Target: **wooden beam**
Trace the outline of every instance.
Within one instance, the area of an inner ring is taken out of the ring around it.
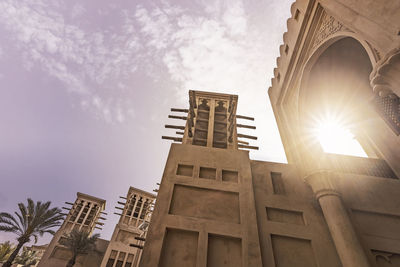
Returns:
[[[183,139],[179,137],[174,137],[166,136],[162,136],[162,139],[168,140],[172,140],[178,142],[182,142]]]
[[[256,128],[256,126],[247,125],[237,124],[235,125],[240,128],[257,129]]]
[[[238,148],[242,148],[249,149],[259,150],[259,147],[255,146],[241,145],[239,143]]]
[[[175,129],[184,130],[185,128],[185,126],[181,126],[171,125],[165,125],[165,128]]]
[[[187,109],[183,109],[175,108],[171,108],[171,111],[174,112],[182,112],[187,113],[190,111]]]
[[[257,137],[255,136],[247,135],[238,133],[237,136],[238,137],[252,139],[253,140],[257,140]]]
[[[236,118],[240,119],[244,119],[254,121],[254,118],[252,117],[244,116],[240,115],[236,115]]]
[[[168,115],[168,118],[174,119],[178,119],[187,120],[187,117],[186,116],[182,116]]]
[[[249,145],[249,142],[238,140],[238,142],[237,140],[238,144]]]

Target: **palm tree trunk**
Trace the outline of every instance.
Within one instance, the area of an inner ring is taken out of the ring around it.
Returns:
[[[74,266],[74,263],[75,265],[77,255],[75,253],[73,256],[68,262],[66,266],[66,267],[70,267]]]
[[[19,251],[26,242],[19,242],[16,248],[5,263],[4,262],[3,267],[9,267],[13,264],[12,263],[15,259],[19,252]]]

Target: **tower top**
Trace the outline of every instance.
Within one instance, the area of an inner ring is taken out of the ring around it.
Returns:
[[[259,147],[249,146],[248,142],[238,140],[238,137],[247,138],[256,140],[256,137],[248,135],[238,134],[237,129],[238,127],[251,129],[255,129],[255,126],[236,124],[236,118],[241,119],[254,120],[253,118],[242,116],[236,114],[238,98],[238,95],[198,91],[189,90],[189,109],[180,109],[172,108],[171,111],[176,112],[183,112],[188,114],[184,116],[169,115],[169,118],[185,120],[187,125],[183,126],[166,125],[166,128],[182,130],[175,133],[183,137],[173,137],[163,136],[163,139],[168,139],[186,144],[225,149],[236,149],[240,148],[255,149]]]

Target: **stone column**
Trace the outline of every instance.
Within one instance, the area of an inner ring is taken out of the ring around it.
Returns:
[[[334,173],[329,171],[321,171],[312,174],[305,177],[305,181],[311,186],[316,198],[319,202],[337,251],[341,261],[344,267],[368,267],[370,266],[369,262],[359,241],[341,198],[340,194],[336,190],[334,177]]]

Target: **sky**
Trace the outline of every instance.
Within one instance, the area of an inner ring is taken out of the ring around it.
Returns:
[[[167,118],[171,107],[188,108],[188,90],[210,91],[239,94],[238,114],[255,117],[257,141],[252,143],[261,149],[250,153],[251,159],[279,162],[286,162],[285,156],[267,92],[272,77],[290,10],[291,0],[194,0],[190,1],[148,0],[144,1],[68,0],[1,0],[0,8],[0,211],[15,212],[18,202],[25,202],[28,197],[36,201],[51,201],[54,206],[62,207],[65,201],[73,202],[78,191],[107,200],[106,208],[107,220],[101,234],[102,238],[109,239],[119,218],[114,212],[118,196],[125,196],[130,185],[151,192],[161,179],[170,145],[169,141],[161,140],[161,135],[171,135],[174,131],[164,129],[164,124],[178,123]],[[0,233],[0,242],[7,240],[15,241],[15,235]],[[37,244],[49,242],[51,236],[44,236]]]

